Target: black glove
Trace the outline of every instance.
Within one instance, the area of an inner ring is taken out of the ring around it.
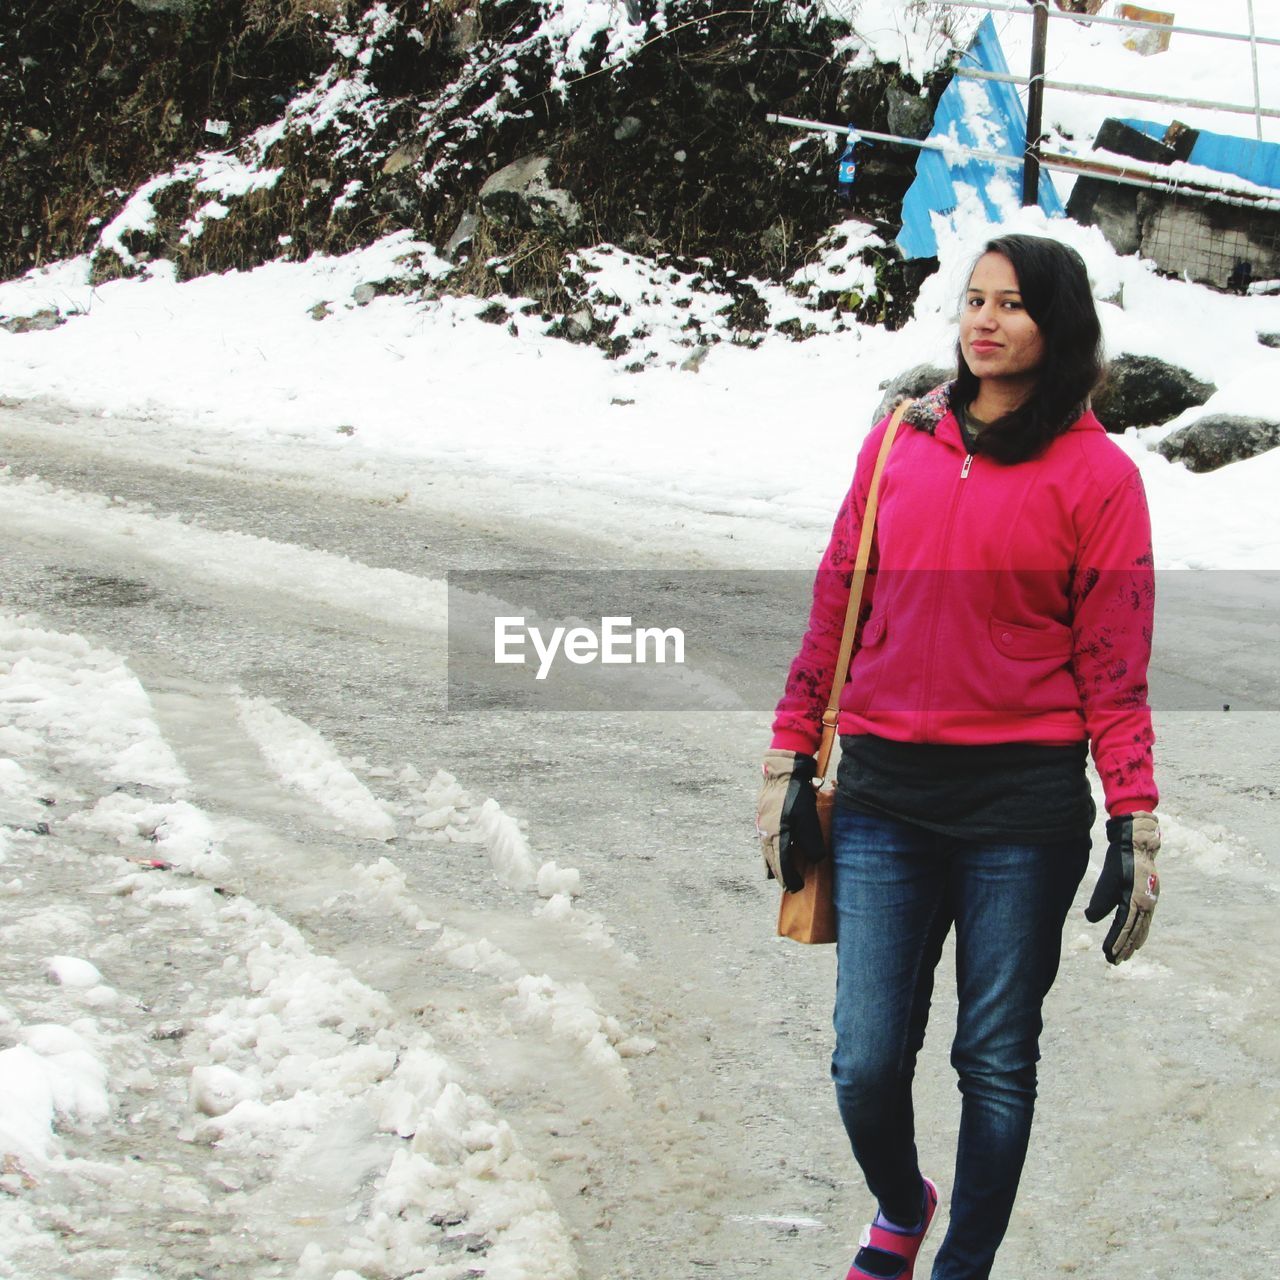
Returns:
[[[813,785],[817,764],[812,756],[779,750],[766,752],[763,765],[764,779],[757,808],[757,829],[770,878],[778,878],[789,893],[799,890],[804,884],[803,867],[820,861],[827,855],[817,811],[816,791]]]
[[[1090,922],[1097,923],[1114,909],[1115,915],[1103,945],[1104,955],[1111,964],[1118,964],[1127,959],[1145,943],[1159,896],[1159,878],[1155,868],[1155,858],[1160,846],[1159,824],[1154,814],[1144,812],[1108,819],[1106,830],[1109,843],[1102,870],[1084,915]]]

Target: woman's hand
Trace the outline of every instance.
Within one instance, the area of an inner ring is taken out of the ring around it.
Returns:
[[[763,760],[764,779],[758,800],[756,826],[769,876],[779,880],[788,892],[795,892],[804,886],[803,866],[821,861],[826,855],[817,809],[814,781],[817,764],[812,756],[781,750],[769,750]]]
[[[1109,843],[1102,871],[1084,915],[1090,922],[1097,923],[1115,908],[1112,925],[1103,943],[1104,954],[1110,963],[1118,964],[1127,959],[1145,943],[1159,895],[1159,878],[1154,864],[1161,844],[1159,822],[1153,813],[1138,812],[1127,816],[1112,818],[1105,824]]]

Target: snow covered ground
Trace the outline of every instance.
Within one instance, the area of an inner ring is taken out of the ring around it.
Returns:
[[[479,301],[353,296],[432,250],[401,235],[353,255],[178,283],[159,265],[147,279],[89,288],[81,261],[0,286],[0,313],[62,312],[67,324],[0,340],[0,526],[6,544],[0,646],[0,1276],[21,1280],[296,1276],[314,1280],[815,1276],[836,1274],[865,1211],[822,1080],[830,957],[773,946],[751,838],[752,767],[768,716],[752,707],[704,724],[649,717],[500,716],[470,725],[443,706],[447,568],[508,564],[732,569],[805,567],[815,561],[886,378],[918,362],[948,359],[963,270],[990,227],[961,225],[907,328],[713,347],[688,371],[677,295],[649,294],[654,367],[633,375],[593,350],[479,321]],[[1198,477],[1150,449],[1177,422],[1123,436],[1150,494],[1159,564],[1187,588],[1186,626],[1157,640],[1172,678],[1248,690],[1257,706],[1230,718],[1190,704],[1160,717],[1168,891],[1147,952],[1114,973],[1099,960],[1096,931],[1071,928],[1048,1035],[1040,1138],[999,1275],[1193,1277],[1207,1252],[1240,1276],[1275,1272],[1280,1173],[1275,910],[1280,866],[1273,816],[1280,730],[1275,721],[1274,602],[1242,606],[1231,583],[1280,571],[1279,451]],[[1025,212],[1012,225],[1069,239],[1091,266],[1110,348],[1172,359],[1219,388],[1205,410],[1273,416],[1280,354],[1255,338],[1280,329],[1280,298],[1220,296],[1116,256],[1098,234]],[[1173,64],[1120,51],[1116,37],[1054,23],[1051,68],[1064,78],[1149,84]],[[946,1150],[955,1109],[941,1032],[931,1039],[920,1088],[926,1158]],[[1187,64],[1203,97],[1240,97],[1242,68],[1226,57]],[[648,293],[649,263],[601,252],[602,287]],[[1244,5],[1186,4],[1179,20],[1242,28]],[[779,1160],[786,1131],[804,1127],[813,1148]],[[1117,1121],[1142,1114],[1140,1138]]]

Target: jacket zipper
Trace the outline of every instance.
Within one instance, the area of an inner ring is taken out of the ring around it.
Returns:
[[[945,563],[934,589],[935,598],[932,613],[927,653],[929,658],[926,668],[926,678],[921,709],[921,721],[924,740],[928,740],[929,723],[933,678],[937,660],[935,652],[942,602],[942,594],[947,578],[951,534],[962,492],[961,484],[968,476],[975,456],[971,452],[966,454],[949,508],[942,538],[940,559]]]

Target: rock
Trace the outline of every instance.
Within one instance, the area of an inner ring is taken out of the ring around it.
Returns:
[[[1130,427],[1164,424],[1192,406],[1203,404],[1217,391],[1216,386],[1198,380],[1185,370],[1153,357],[1123,354],[1110,362],[1105,381],[1093,398],[1093,409],[1110,432],[1120,433]]]
[[[357,306],[367,306],[377,295],[377,288],[372,283],[360,283],[353,289],[352,297]]]
[[[621,142],[630,141],[638,137],[643,130],[643,122],[635,116],[624,116],[614,130],[614,139]]]
[[[878,422],[893,409],[894,405],[902,398],[916,398],[954,377],[954,368],[925,364],[919,364],[880,384],[885,393],[873,416],[873,422]]]
[[[11,333],[20,334],[53,329],[66,322],[66,318],[54,309],[44,309],[31,315],[0,319],[0,326]]]
[[[1076,181],[1067,205],[1068,216],[1081,225],[1097,227],[1118,254],[1125,255],[1137,253],[1143,239],[1138,210],[1138,197],[1136,189],[1081,175]]]
[[[458,223],[444,248],[443,255],[451,261],[456,261],[462,251],[470,245],[479,226],[479,216],[471,210],[463,213]]]
[[[581,341],[590,337],[594,324],[594,315],[588,307],[583,307],[566,317],[566,325],[567,333],[570,339]]]
[[[927,137],[931,130],[933,122],[933,108],[928,98],[909,92],[900,85],[891,83],[887,91],[889,132],[905,137],[920,139]]]
[[[326,302],[322,301],[317,303],[309,309],[308,313],[313,320],[320,321],[332,314],[330,306]]]
[[[425,139],[413,139],[398,147],[387,158],[382,167],[382,175],[391,176],[417,163],[425,153],[426,147]]]
[[[453,28],[448,37],[449,46],[455,55],[465,54],[479,43],[482,36],[480,20],[474,9],[465,9],[455,17]]]
[[[710,349],[709,345],[698,345],[693,351],[680,365],[681,370],[691,372],[698,372]]]
[[[547,178],[551,158],[544,156],[526,156],[506,166],[490,176],[480,189],[479,200],[484,215],[503,225],[560,233],[572,232],[582,222],[582,210],[570,191],[551,187]]]
[[[1260,344],[1269,348],[1280,348],[1280,332],[1259,332],[1257,335],[1257,340]]]
[[[1215,470],[1232,462],[1253,457],[1280,445],[1280,423],[1238,415],[1209,415],[1173,432],[1157,445],[1157,451],[1170,460],[1181,461],[1193,472],[1201,473]]]

